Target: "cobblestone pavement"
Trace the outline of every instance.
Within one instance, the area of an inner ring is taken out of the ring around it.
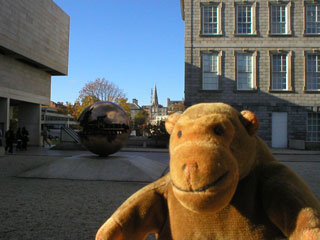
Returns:
[[[27,240],[31,239],[46,240],[69,240],[94,239],[97,230],[106,220],[119,206],[122,202],[139,189],[146,185],[142,183],[125,182],[92,181],[70,180],[44,179],[36,179],[16,178],[15,175],[21,172],[43,164],[43,161],[48,162],[56,159],[56,157],[26,156],[6,156],[0,158],[0,240]]]
[[[90,240],[94,239],[97,230],[112,213],[118,208],[121,203],[133,193],[144,186],[144,183],[126,182],[93,181],[71,180],[43,179],[35,179],[15,178],[17,174],[41,165],[56,159],[60,156],[39,156],[13,155],[9,156],[0,157],[0,239],[9,240],[26,240],[30,239],[49,240]],[[298,158],[281,155],[280,160],[295,170],[299,175],[303,177],[316,195],[320,200],[320,155],[312,157],[307,161],[303,161],[303,157]]]

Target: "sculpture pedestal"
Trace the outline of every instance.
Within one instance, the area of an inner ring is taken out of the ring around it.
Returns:
[[[149,182],[155,181],[163,175],[167,171],[168,164],[157,161],[140,156],[134,155],[130,155],[130,153],[119,152],[115,154],[107,157],[99,157],[91,153],[72,156],[73,157],[66,157],[52,161],[51,163],[32,169],[22,173],[17,177],[44,178],[74,179],[83,180],[97,180],[120,181]]]

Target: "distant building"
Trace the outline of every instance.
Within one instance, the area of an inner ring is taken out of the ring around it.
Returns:
[[[201,102],[225,102],[239,110],[248,109],[254,111],[260,120],[261,126],[258,134],[271,146],[277,148],[304,148],[313,149],[320,148],[320,23],[319,19],[320,5],[319,1],[306,0],[302,1],[298,0],[279,1],[259,0],[248,1],[236,0],[223,0],[219,1],[203,0],[181,0],[182,17],[185,22],[185,100],[186,107]]]
[[[133,99],[132,102],[131,104],[130,102],[130,112],[131,118],[133,121],[135,117],[140,110],[142,110],[142,107],[139,106],[138,101],[137,99]]]
[[[183,107],[183,101],[171,101],[168,97],[167,102],[167,107],[164,107],[158,103],[158,95],[156,85],[155,86],[151,94],[152,98],[151,103],[151,105],[147,105],[139,106],[138,101],[137,99],[133,99],[131,104],[130,102],[130,107],[131,119],[133,120],[137,113],[141,110],[143,110],[147,112],[149,117],[148,118],[148,123],[154,124],[158,124],[166,119],[167,119],[168,115],[169,114],[176,111],[177,107],[177,105],[182,105]]]
[[[50,106],[48,107],[52,108],[61,109],[59,110],[67,112],[67,106],[63,104],[65,103],[61,102],[58,102],[56,103],[52,101],[50,101]]]
[[[41,110],[41,104],[50,104],[51,76],[64,75],[68,74],[69,31],[70,18],[66,13],[51,0],[31,0],[23,1],[1,0],[0,3],[0,106],[0,129],[4,132],[10,127],[15,128],[24,126],[29,132],[30,145],[40,145]]]
[[[171,101],[170,98],[167,98],[167,111],[169,115],[174,112],[179,111],[184,111],[184,100],[180,101]]]
[[[58,137],[60,136],[60,132],[62,127],[73,127],[79,125],[79,124],[71,114],[66,114],[59,112],[57,108],[55,106],[58,104],[56,104],[52,102],[50,104],[51,107],[47,106],[42,106],[41,109],[41,128],[42,130],[45,126],[49,131],[51,136],[54,137]],[[60,103],[58,106],[61,108],[61,105],[65,107],[65,106]]]
[[[152,93],[152,100],[151,105],[146,105],[142,106],[142,110],[143,109],[149,113],[149,122],[152,124],[158,124],[162,121],[166,120],[169,114],[175,111],[175,106],[178,104],[183,104],[183,101],[171,101],[168,97],[167,102],[167,107],[165,107],[159,104],[158,99],[158,95],[156,85],[155,86]]]
[[[144,109],[149,109],[149,111],[148,111],[150,115],[149,122],[152,124],[157,124],[161,121],[166,119],[167,117],[167,109],[168,108],[164,107],[158,103],[158,97],[156,85],[155,86],[152,95],[152,100],[151,105],[147,106],[143,106]]]

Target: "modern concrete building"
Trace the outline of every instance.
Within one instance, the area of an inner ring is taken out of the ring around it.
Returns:
[[[51,0],[13,0],[1,0],[0,3],[0,128],[4,131],[11,127],[25,127],[29,131],[30,145],[38,145],[40,140],[41,104],[49,105],[50,101],[51,83],[51,76],[56,75],[67,75],[68,71],[69,28],[70,20],[68,15],[62,10]]]
[[[284,148],[288,147],[313,149],[320,148],[320,1],[306,0],[257,0],[253,1],[231,0],[181,0],[182,17],[185,22],[185,102],[187,106],[202,102],[225,102],[240,110],[247,109],[254,111],[262,123],[258,134],[272,147]]]

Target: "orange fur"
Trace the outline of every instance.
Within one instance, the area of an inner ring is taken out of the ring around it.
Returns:
[[[255,135],[259,126],[259,121],[255,114],[249,111],[238,112],[228,105],[221,103],[209,103],[195,105],[187,109],[183,114],[177,113],[169,117],[166,123],[166,128],[170,135],[170,173],[157,181],[148,185],[129,198],[98,231],[96,240],[111,239],[128,239],[137,240],[144,239],[147,234],[151,232],[157,233],[157,239],[178,239],[203,240],[226,239],[230,240],[241,239],[289,239],[293,240],[304,239],[320,239],[320,203],[300,177],[287,167],[275,160],[265,143]]]

